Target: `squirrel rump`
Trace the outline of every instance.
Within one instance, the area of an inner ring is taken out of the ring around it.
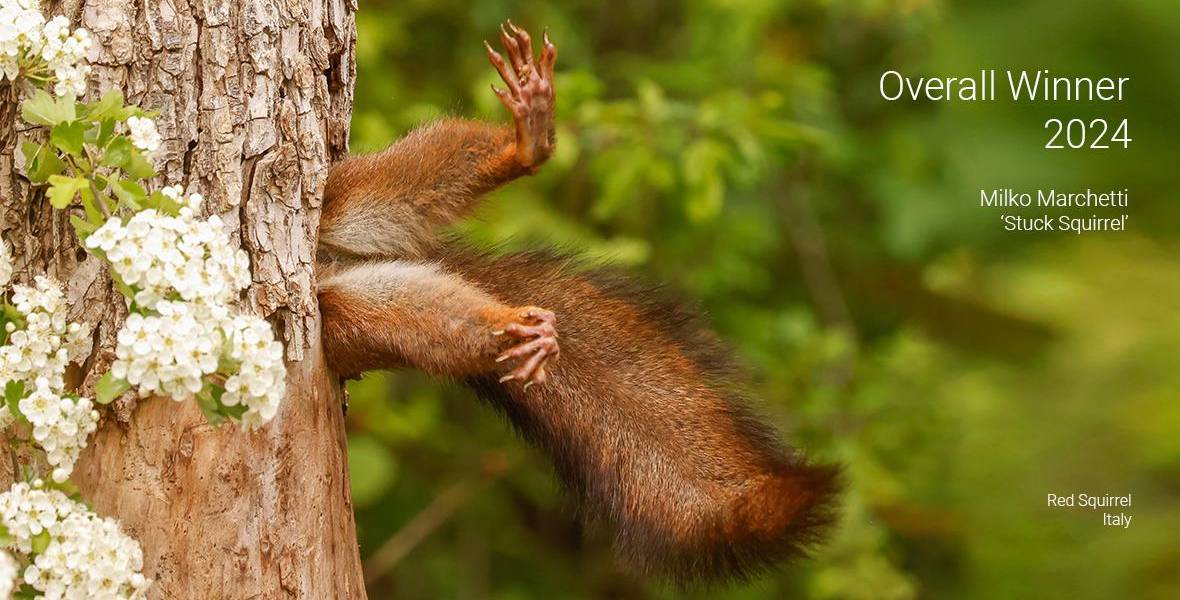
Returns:
[[[328,365],[345,377],[374,369],[410,367],[464,382],[509,419],[522,436],[553,459],[558,476],[591,521],[604,523],[613,531],[616,551],[629,566],[642,573],[686,583],[740,578],[808,549],[834,521],[837,469],[812,464],[782,444],[774,428],[754,416],[733,378],[734,369],[716,338],[693,314],[614,273],[582,268],[574,259],[538,252],[500,257],[439,242],[437,230],[469,213],[482,194],[539,168],[554,148],[552,77],[557,50],[545,35],[540,56],[534,60],[529,34],[509,23],[500,36],[508,61],[488,46],[488,56],[508,87],[494,90],[513,116],[514,128],[453,119],[439,121],[413,132],[383,152],[346,160],[329,171],[320,234],[318,291]]]

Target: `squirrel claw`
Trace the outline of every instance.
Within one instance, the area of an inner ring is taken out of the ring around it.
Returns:
[[[488,41],[484,42],[489,60],[507,86],[507,90],[492,90],[512,115],[516,131],[515,155],[519,166],[533,172],[552,155],[555,144],[553,71],[557,52],[547,33],[543,36],[541,54],[534,59],[531,36],[524,30],[509,21],[500,27],[500,42],[507,55],[507,60],[492,48]]]
[[[495,330],[521,341],[502,352],[495,360],[498,364],[513,358],[523,361],[512,371],[500,378],[501,383],[517,380],[525,383],[525,387],[538,383],[542,383],[547,379],[546,364],[560,353],[555,326],[556,316],[550,311],[534,307],[527,307],[517,311],[512,321]]]

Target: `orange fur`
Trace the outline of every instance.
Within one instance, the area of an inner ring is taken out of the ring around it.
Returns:
[[[512,131],[506,127],[448,118],[419,129],[381,153],[350,159],[330,169],[325,191],[325,203],[319,235],[320,246],[337,257],[416,256],[432,241],[437,228],[467,215],[480,195],[528,172],[514,159],[515,145]]]
[[[537,253],[502,257],[452,251],[437,258],[444,267],[508,303],[534,302],[557,312],[563,351],[561,360],[551,367],[548,383],[528,390],[497,385],[492,377],[468,378],[479,394],[503,412],[523,435],[552,456],[562,480],[582,504],[588,517],[611,526],[620,555],[638,571],[683,581],[714,580],[742,576],[806,550],[833,520],[832,502],[837,486],[834,468],[812,465],[780,442],[777,432],[753,413],[733,376],[734,370],[716,338],[691,313],[659,299],[658,293],[611,274],[579,270],[571,260]]]
[[[715,337],[692,314],[617,276],[577,268],[569,259],[538,254],[497,257],[443,248],[436,240],[436,229],[465,215],[481,194],[535,169],[553,152],[552,65],[557,53],[546,38],[541,59],[533,66],[528,35],[512,27],[504,32],[509,62],[489,48],[490,58],[509,86],[497,93],[512,113],[516,130],[452,119],[437,122],[411,134],[384,152],[343,162],[329,173],[320,237],[319,295],[326,357],[333,368],[347,376],[373,369],[411,367],[464,381],[508,418],[523,436],[551,457],[560,477],[590,519],[611,527],[620,556],[639,571],[684,582],[741,577],[808,548],[832,521],[837,472],[832,467],[812,465],[782,443],[774,429],[753,414],[734,379],[731,363]]]
[[[715,337],[691,314],[614,275],[578,270],[569,259],[536,254],[496,257],[449,249],[414,260],[373,261],[331,270],[321,278],[319,298],[324,321],[325,353],[331,366],[347,376],[371,369],[409,367],[466,382],[511,421],[524,437],[551,456],[561,479],[591,519],[612,527],[620,556],[640,572],[688,582],[739,577],[804,551],[831,524],[836,472],[832,467],[814,466],[782,444],[773,429],[755,416],[733,378],[733,369]],[[517,382],[501,383],[499,377],[514,365],[494,361],[505,346],[495,333],[520,315],[521,309],[510,307],[530,303],[548,307],[558,314],[562,359],[548,364],[545,384],[526,388]]]

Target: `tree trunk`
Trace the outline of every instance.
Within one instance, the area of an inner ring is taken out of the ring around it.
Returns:
[[[220,215],[252,257],[253,280],[246,307],[270,318],[287,349],[289,393],[276,419],[257,433],[245,433],[232,425],[208,426],[195,403],[157,398],[137,403],[120,401],[105,417],[72,477],[99,514],[119,518],[125,531],[140,541],[146,558],[144,574],[154,580],[151,598],[364,598],[348,480],[341,387],[322,362],[314,287],[316,227],[328,164],[346,153],[354,74],[354,0],[207,0],[191,3],[113,0],[65,0],[45,13],[64,14],[93,33],[91,94],[120,87],[129,101],[154,111],[164,142],[156,185],[181,184],[206,195],[205,211]],[[113,339],[126,311],[101,262],[80,252],[68,222],[20,177],[21,157],[12,151],[22,138],[10,89],[0,112],[0,230],[13,247],[20,280],[45,271],[66,284],[73,317],[96,326],[96,350],[87,365],[86,381],[91,384],[113,357]]]

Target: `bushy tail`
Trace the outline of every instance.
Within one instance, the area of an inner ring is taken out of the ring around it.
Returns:
[[[770,564],[806,551],[833,521],[837,474],[835,467],[813,465],[783,445],[774,429],[754,416],[732,382],[733,372],[715,337],[693,315],[614,275],[580,270],[568,260],[540,253],[499,257],[449,250],[439,262],[510,305],[535,305],[555,311],[562,352],[548,370],[550,380],[523,393],[519,386],[499,384],[492,376],[468,382],[484,398],[504,413],[526,439],[553,457],[560,478],[579,501],[589,520],[604,522],[614,531],[616,549],[625,562],[640,572],[686,583],[743,578]]]

